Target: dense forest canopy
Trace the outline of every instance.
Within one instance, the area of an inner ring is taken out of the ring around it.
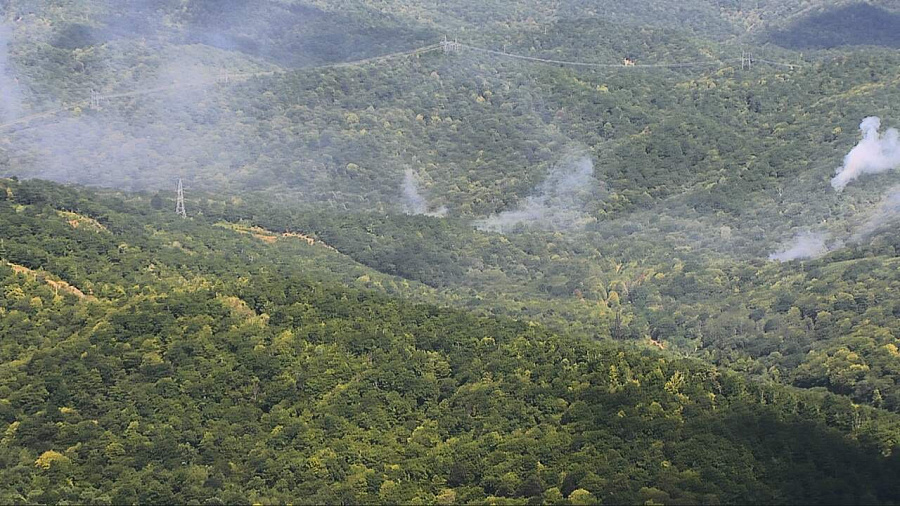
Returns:
[[[333,253],[323,245],[288,236],[271,241],[196,218],[185,222],[166,211],[153,210],[150,198],[116,197],[46,184],[4,181],[0,211],[4,242],[0,280],[2,288],[0,414],[7,426],[0,450],[4,502],[294,502],[497,502],[507,499],[583,502],[890,502],[897,494],[899,417],[830,395],[747,381],[743,376],[662,352],[566,337],[533,322],[480,317],[342,287],[310,277],[298,259]]]
[[[494,504],[897,503],[900,471],[900,276],[900,133],[899,3],[895,0],[480,1],[460,0],[8,1],[0,4],[0,410],[0,502],[17,503],[490,503]],[[187,219],[176,214],[176,181],[184,182]]]

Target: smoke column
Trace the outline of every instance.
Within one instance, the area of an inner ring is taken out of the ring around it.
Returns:
[[[778,252],[769,255],[769,260],[784,262],[799,259],[818,258],[829,252],[838,250],[849,244],[860,244],[866,241],[886,227],[900,222],[900,186],[890,189],[875,208],[868,215],[861,224],[852,226],[852,233],[844,239],[836,238],[829,234],[822,232],[808,232],[796,235],[789,246]]]
[[[573,154],[566,157],[552,169],[545,180],[538,188],[537,194],[528,197],[515,209],[497,214],[485,219],[476,221],[475,225],[478,229],[499,232],[504,232],[519,224],[529,225],[551,230],[563,230],[581,227],[591,219],[585,213],[585,206],[592,192],[594,167],[589,156],[582,154]]]
[[[412,169],[406,169],[404,176],[403,187],[403,192],[405,200],[406,208],[408,214],[424,214],[427,210],[427,203],[418,188],[419,184],[418,178]]]
[[[12,120],[18,117],[21,112],[21,95],[18,84],[9,67],[8,45],[13,35],[12,28],[5,24],[0,23],[0,122]]]
[[[829,251],[826,245],[827,235],[822,233],[813,233],[807,232],[795,236],[790,246],[779,252],[769,255],[769,260],[781,262],[785,262],[797,259],[817,258],[825,254]]]
[[[837,170],[836,176],[830,182],[836,191],[840,192],[851,182],[863,174],[884,172],[895,168],[900,167],[900,134],[895,128],[887,129],[883,136],[879,132],[881,121],[879,117],[866,117],[860,125],[863,138],[845,157],[843,166]]]
[[[407,214],[440,217],[446,215],[447,210],[444,206],[435,211],[429,212],[427,199],[421,193],[420,188],[421,182],[419,176],[411,169],[407,169],[404,174],[404,179],[403,184],[404,206]]]
[[[879,204],[868,218],[851,237],[849,241],[858,243],[868,238],[874,234],[881,228],[885,226],[896,222],[900,216],[900,187],[894,187],[884,196]]]

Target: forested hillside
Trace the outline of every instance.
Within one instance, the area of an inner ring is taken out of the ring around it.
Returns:
[[[900,13],[890,11],[868,4],[854,4],[839,8],[827,10],[808,15],[795,21],[787,28],[772,35],[773,41],[782,46],[799,49],[827,49],[841,46],[860,45],[882,46],[894,48],[900,47]]]
[[[637,1],[219,0],[0,1],[0,179],[0,243],[0,503],[553,503],[557,504],[896,503],[900,498],[900,299],[900,178],[898,0],[641,0]],[[185,183],[187,219],[174,214],[176,181]]]
[[[0,204],[2,228],[0,413],[6,426],[0,449],[3,502],[224,502],[397,503],[535,500],[576,504],[603,502],[892,502],[896,496],[898,418],[883,411],[856,406],[841,398],[748,381],[741,376],[659,352],[607,345],[562,335],[536,324],[480,317],[337,286],[310,278],[295,254],[253,255],[271,242],[196,220],[173,219],[149,206],[149,199],[127,200],[45,184],[5,181]]]
[[[618,68],[603,70],[562,69],[508,60],[468,50],[453,56],[435,52],[357,67],[303,70],[220,85],[199,78],[217,76],[218,69],[198,76],[195,88],[168,93],[108,100],[99,108],[40,119],[4,138],[3,172],[130,188],[169,188],[173,177],[184,176],[190,187],[235,193],[262,192],[319,206],[400,212],[404,172],[411,168],[423,181],[422,191],[435,207],[446,206],[450,215],[479,218],[511,209],[534,190],[571,148],[585,150],[595,163],[592,185],[598,190],[583,208],[588,217],[601,222],[652,206],[677,220],[689,212],[715,224],[770,235],[758,247],[766,249],[826,215],[841,216],[848,199],[836,200],[825,181],[857,138],[856,125],[868,115],[890,118],[898,80],[896,54],[877,50],[831,57],[795,68],[761,66],[741,71],[738,51],[677,32],[650,29],[637,33],[604,21],[555,22],[547,33],[511,31],[492,41],[481,35],[474,43],[539,57],[618,63],[626,56],[640,63],[697,61],[710,67],[653,70]],[[192,82],[188,64],[161,72]],[[192,50],[211,67],[223,55]],[[122,88],[93,82],[106,94]],[[247,62],[247,72],[268,68]],[[86,97],[87,82],[77,88]]]
[[[242,54],[291,67],[362,58],[393,50],[405,44],[412,45],[435,36],[434,32],[369,8],[360,8],[351,13],[322,9],[304,2],[232,0],[198,0],[187,2],[168,0],[140,0],[123,3],[111,3],[95,0],[71,2],[39,2],[24,0],[11,0],[6,7],[6,17],[19,26],[27,25],[33,28],[32,36],[44,36],[42,42],[61,50],[80,50],[87,53],[124,41],[141,41],[157,45],[182,45],[200,44],[237,54]]]
[[[354,259],[377,270],[429,285],[455,304],[471,309],[538,320],[588,336],[646,343],[650,338],[684,352],[761,377],[802,387],[823,387],[861,402],[897,411],[900,407],[898,356],[897,301],[890,295],[897,286],[897,258],[896,221],[889,221],[869,242],[847,246],[819,259],[781,263],[760,259],[736,259],[716,253],[710,245],[699,244],[668,220],[629,223],[571,237],[561,233],[523,230],[506,236],[475,231],[466,222],[418,216],[347,215],[277,210],[250,201],[238,207],[203,207],[203,214],[210,219],[245,220],[275,230],[299,229],[319,237]]]

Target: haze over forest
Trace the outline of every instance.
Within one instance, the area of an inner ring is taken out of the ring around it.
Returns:
[[[900,3],[895,0],[595,0],[449,0],[3,0],[0,14],[0,503],[382,504],[502,504],[897,503],[900,499],[900,113]],[[183,184],[185,217],[175,212],[178,183]]]

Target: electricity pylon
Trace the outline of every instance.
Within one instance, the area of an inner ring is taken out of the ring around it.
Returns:
[[[176,210],[176,214],[179,214],[182,218],[186,218],[186,212],[184,202],[184,193],[182,179],[179,178],[177,185]]]

